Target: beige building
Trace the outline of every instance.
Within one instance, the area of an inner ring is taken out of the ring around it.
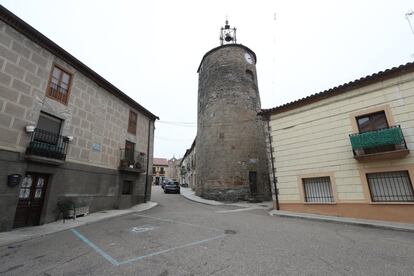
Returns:
[[[272,187],[275,206],[279,203],[281,210],[361,218],[414,223],[414,195],[413,191],[414,169],[414,156],[412,152],[414,145],[414,62],[398,67],[383,71],[272,109],[263,110],[260,114],[267,118],[269,134],[268,145],[271,168],[270,176],[274,183]],[[276,198],[274,190],[276,185],[279,192]]]
[[[195,138],[190,148],[186,150],[186,151],[180,163],[180,182],[183,186],[188,187],[189,187],[194,190],[196,190],[197,171],[196,168],[196,138]]]
[[[153,158],[153,167],[152,171],[153,179],[153,184],[156,185],[161,185],[165,178],[166,179],[168,172],[168,159],[164,158]]]

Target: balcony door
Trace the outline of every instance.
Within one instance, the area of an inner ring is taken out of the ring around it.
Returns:
[[[37,125],[37,129],[38,129],[35,134],[35,138],[34,140],[54,145],[57,145],[59,141],[59,135],[61,130],[62,120],[53,116],[49,115],[45,113],[41,112],[39,118]]]
[[[126,139],[125,148],[125,157],[129,162],[129,164],[134,164],[134,157],[135,147],[135,143],[131,142],[127,140]]]
[[[380,112],[378,112],[365,115],[357,117],[357,121],[359,130],[360,133],[382,129],[390,127],[388,125],[388,124],[384,110]]]
[[[37,225],[39,224],[44,201],[48,182],[48,175],[31,173],[27,173],[23,179],[20,187],[18,204],[16,210],[14,222],[14,228]]]
[[[386,116],[384,111],[380,111],[380,112],[373,113],[360,116],[356,118],[358,126],[359,132],[361,133],[374,131],[382,129],[389,128],[389,127]],[[369,154],[383,152],[396,150],[394,145],[385,145],[387,146],[382,146],[374,148],[366,149],[364,149],[365,154]]]

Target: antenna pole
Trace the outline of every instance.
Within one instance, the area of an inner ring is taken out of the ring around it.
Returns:
[[[414,15],[414,11],[411,10],[411,11],[405,14],[405,18],[406,18],[409,24],[411,31],[413,34],[414,36],[414,31],[413,27],[411,23],[410,17]]]

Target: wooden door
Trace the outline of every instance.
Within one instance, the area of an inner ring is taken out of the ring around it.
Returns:
[[[131,141],[126,141],[125,146],[125,157],[128,161],[130,166],[131,165],[135,165],[134,155],[135,149],[135,143],[129,142]]]
[[[25,177],[23,178],[19,193],[19,199],[15,215],[14,228],[37,225],[39,224],[47,187],[48,181],[48,176],[43,174],[27,173]]]

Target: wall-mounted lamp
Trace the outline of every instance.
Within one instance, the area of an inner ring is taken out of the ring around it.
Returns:
[[[73,136],[72,136],[66,136],[66,138],[67,138],[70,143],[74,138]]]
[[[26,127],[25,125],[25,131],[28,133],[33,133],[35,129],[35,126],[31,125],[27,125]]]

